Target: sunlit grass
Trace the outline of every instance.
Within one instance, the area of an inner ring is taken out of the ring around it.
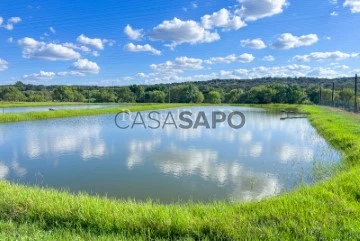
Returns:
[[[108,114],[115,114],[123,110],[136,111],[140,111],[160,109],[180,107],[186,104],[138,104],[134,105],[125,106],[121,105],[101,108],[79,109],[61,109],[53,111],[39,111],[19,113],[6,113],[0,114],[0,123],[16,122],[25,121],[40,120],[56,118],[64,118],[78,116],[86,116]]]
[[[79,102],[6,102],[0,101],[0,108],[15,107],[28,107],[47,106],[53,106],[78,105],[86,105],[89,103]],[[91,103],[91,105],[102,104],[107,104],[105,103]]]
[[[178,203],[163,205],[149,201],[144,203],[122,200],[112,200],[100,197],[93,197],[83,194],[76,195],[60,191],[0,182],[0,238],[42,240],[135,240],[148,239],[230,240],[360,240],[360,123],[356,116],[322,107],[304,106],[300,109],[309,113],[309,119],[321,135],[325,137],[332,146],[344,154],[343,167],[332,179],[310,186],[305,186],[289,193],[257,202],[241,203],[216,202],[208,204],[198,203]],[[152,109],[168,106],[154,105],[147,108]],[[137,106],[137,111],[146,107]]]

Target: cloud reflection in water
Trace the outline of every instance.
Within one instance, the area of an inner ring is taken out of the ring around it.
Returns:
[[[288,121],[280,121],[280,116],[263,110],[233,107],[245,113],[246,123],[243,129],[234,130],[223,124],[215,130],[202,128],[185,130],[169,127],[162,130],[146,130],[139,128],[132,130],[119,130],[114,123],[114,115],[75,118],[6,124],[0,126],[0,178],[23,183],[38,184],[37,175],[41,173],[41,184],[54,187],[67,188],[74,191],[87,191],[119,197],[134,197],[144,200],[149,197],[166,201],[171,200],[192,198],[203,201],[225,199],[246,201],[276,195],[282,191],[294,188],[297,184],[297,176],[300,171],[311,177],[314,160],[332,162],[339,160],[341,156],[328,146],[306,119],[300,119]],[[193,107],[192,112],[218,110],[222,108],[206,107]],[[312,182],[310,177],[307,181]]]

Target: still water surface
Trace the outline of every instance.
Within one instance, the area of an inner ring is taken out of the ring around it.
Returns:
[[[131,198],[141,201],[150,198],[165,203],[190,199],[196,201],[226,200],[247,201],[275,195],[294,188],[303,182],[312,183],[315,163],[323,165],[339,162],[341,155],[330,147],[309,123],[307,119],[280,120],[281,114],[253,108],[235,107],[221,107],[199,107],[189,108],[195,115],[199,111],[205,111],[210,115],[211,111],[229,109],[242,111],[247,119],[243,129],[235,130],[226,125],[213,129],[198,128],[189,130],[177,129],[173,126],[168,126],[164,129],[152,130],[137,126],[133,129],[122,130],[116,127],[113,115],[107,115],[4,124],[0,124],[0,179],[6,179],[13,182],[65,189],[75,192],[79,191],[119,198]],[[160,111],[163,115],[170,111],[177,116],[178,109]]]

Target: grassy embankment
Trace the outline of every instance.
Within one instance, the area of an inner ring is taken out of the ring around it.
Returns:
[[[303,110],[308,112],[310,121],[327,140],[344,155],[343,161],[345,166],[341,172],[331,179],[309,187],[302,187],[290,193],[258,202],[242,203],[232,203],[218,202],[210,204],[192,203],[165,205],[153,203],[135,203],[131,201],[118,201],[84,195],[74,195],[53,190],[27,187],[6,182],[0,182],[0,239],[14,239],[63,240],[87,240],[158,239],[188,239],[255,240],[259,239],[272,240],[360,240],[360,121],[357,117],[350,114],[314,106],[304,106]]]
[[[6,102],[0,101],[0,108],[17,107],[30,107],[49,106],[68,106],[75,105],[87,105],[90,103],[80,102]],[[91,105],[102,104],[114,104],[112,103],[91,103]]]
[[[79,116],[86,116],[106,114],[115,114],[122,110],[137,111],[153,110],[160,109],[180,107],[186,104],[141,104],[125,106],[119,104],[119,106],[114,106],[102,108],[84,109],[73,109],[49,111],[23,112],[25,113],[8,113],[0,114],[0,123],[16,122],[23,121],[42,120],[46,119],[59,118],[63,118]]]

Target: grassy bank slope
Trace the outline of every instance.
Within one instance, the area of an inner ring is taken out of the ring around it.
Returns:
[[[10,113],[0,114],[0,123],[16,122],[23,121],[40,120],[56,118],[64,118],[78,116],[85,116],[107,114],[113,114],[117,113],[121,110],[125,109],[131,111],[137,111],[152,110],[170,108],[184,106],[184,104],[141,104],[137,105],[131,105],[126,107],[122,106],[105,108],[83,109],[70,109],[66,110],[46,111],[31,112],[21,113]]]
[[[14,239],[20,235],[25,238],[43,240],[86,240],[161,239],[186,239],[255,240],[261,239],[272,240],[292,240],[296,239],[307,240],[360,240],[360,168],[359,164],[360,156],[360,123],[358,119],[350,114],[323,108],[310,106],[302,108],[309,113],[310,120],[323,136],[327,138],[332,145],[344,153],[344,162],[348,164],[346,169],[330,180],[308,187],[301,188],[293,192],[259,202],[243,203],[227,203],[219,202],[211,204],[200,204],[194,203],[163,205],[152,203],[136,203],[129,201],[117,201],[83,195],[74,195],[53,190],[27,187],[6,182],[0,182],[0,237],[7,237]]]
[[[81,102],[4,102],[0,101],[0,108],[15,107],[30,107],[49,106],[65,106],[70,105],[68,106],[75,105],[86,105],[89,103]],[[98,103],[91,103],[91,105],[96,104]],[[105,104],[107,103],[102,103]],[[101,104],[100,102],[99,104]]]
[[[300,108],[309,114],[309,119],[312,124],[323,137],[333,146],[344,154],[344,160],[345,164],[354,165],[360,165],[360,116],[356,114],[343,111],[327,107],[304,106]],[[360,182],[359,184],[359,190],[360,188]]]

